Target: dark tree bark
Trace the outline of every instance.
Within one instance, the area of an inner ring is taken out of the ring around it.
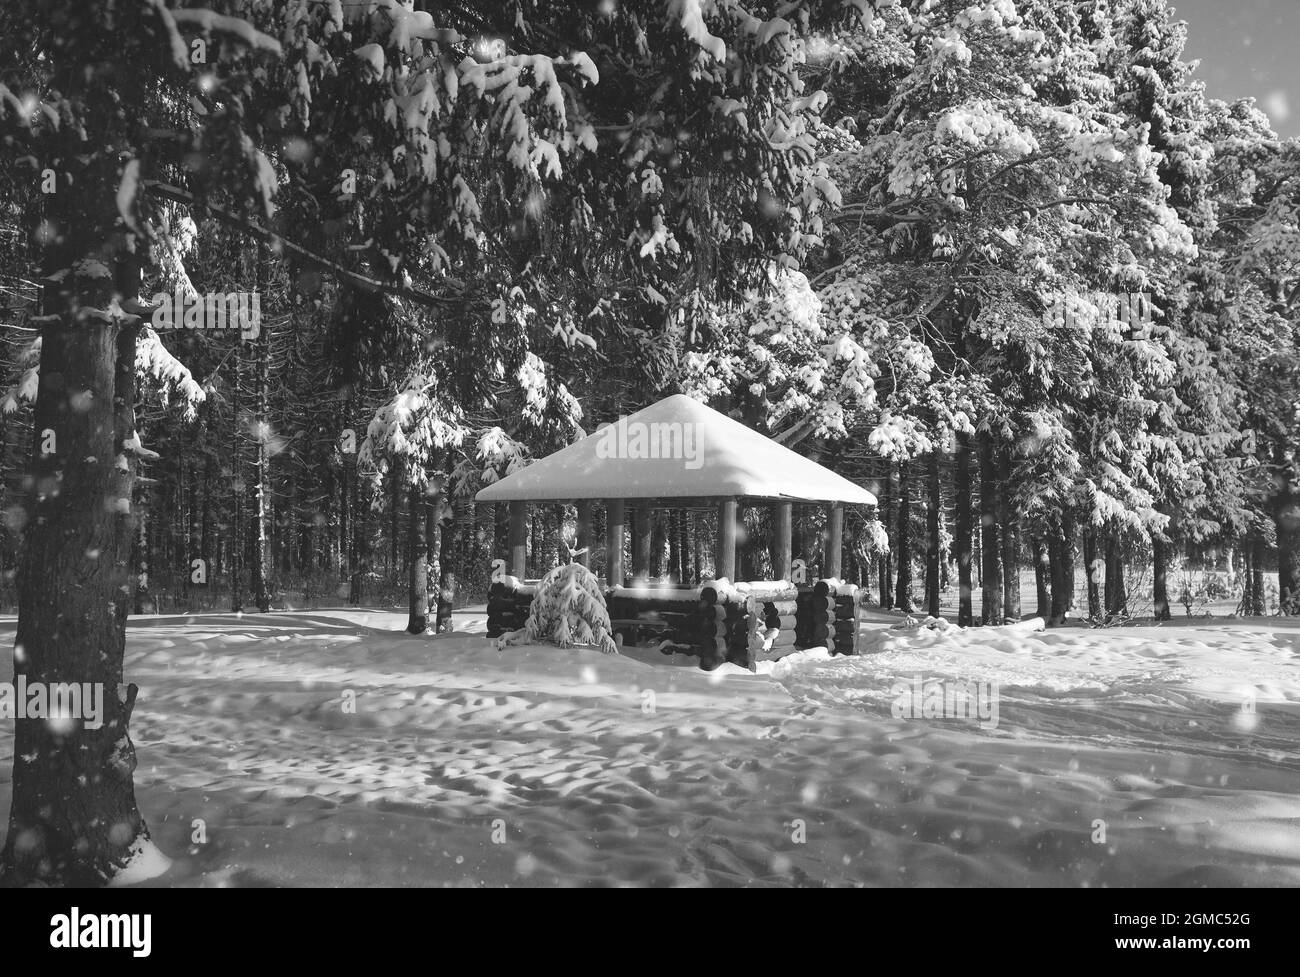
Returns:
[[[1040,617],[1046,622],[1051,616],[1049,579],[1050,563],[1049,551],[1046,539],[1039,537],[1033,539],[1034,555],[1034,566],[1037,604],[1035,616]]]
[[[337,503],[338,518],[337,523],[337,549],[338,563],[336,569],[340,579],[351,569],[350,560],[351,553],[350,536],[350,511],[351,513],[347,455],[342,455],[336,482],[339,492]],[[346,426],[346,418],[351,414],[346,405],[344,411],[337,419],[340,428]]]
[[[150,521],[145,506],[145,494],[138,485],[133,493],[133,504],[135,511],[135,529],[132,540],[131,567],[131,576],[133,588],[132,614],[142,615],[155,609],[150,589],[150,576],[154,563],[149,526]]]
[[[1253,604],[1251,566],[1251,552],[1252,548],[1250,538],[1248,537],[1241,541],[1238,577],[1242,585],[1242,595],[1238,610],[1241,615],[1251,615]]]
[[[421,488],[411,487],[409,494],[407,537],[407,559],[409,602],[409,614],[407,631],[412,634],[423,634],[428,630],[429,602],[425,542],[423,537],[427,508],[424,504],[424,493]]]
[[[927,613],[932,617],[938,617],[940,612],[941,548],[940,521],[941,489],[938,458],[937,452],[933,452],[928,457],[927,466],[926,577],[926,589]]]
[[[996,508],[1001,535],[1001,551],[1004,595],[1003,600],[1003,612],[1006,620],[1017,621],[1021,618],[1020,571],[1020,542],[1019,529],[1011,499],[1011,469],[1009,449],[1004,448],[998,455],[998,499]]]
[[[456,580],[453,558],[456,545],[457,523],[455,502],[451,480],[446,478],[444,518],[440,528],[439,581],[435,629],[437,633],[444,633],[453,630],[452,615],[455,600]]]
[[[540,558],[538,562],[537,577],[542,577],[561,562],[560,549],[560,535],[562,531],[564,506],[540,505],[534,507],[537,511],[540,536]]]
[[[1167,586],[1168,544],[1157,532],[1152,534],[1153,555],[1153,593],[1154,615],[1156,621],[1169,621],[1171,617]]]
[[[972,603],[972,528],[970,460],[971,455],[969,435],[958,432],[954,485],[955,505],[955,543],[958,568],[959,601],[958,626],[971,626],[974,622]]]
[[[528,507],[528,535],[527,552],[531,578],[540,578],[541,574],[540,565],[542,551],[541,536],[541,528],[543,521],[543,517],[540,506],[534,505]]]
[[[999,548],[999,526],[998,481],[995,462],[995,450],[992,438],[986,431],[978,435],[977,445],[980,483],[980,530],[982,569],[981,576],[982,606],[981,620],[984,625],[997,625],[1003,622],[1003,604],[1002,555]]]
[[[677,580],[684,584],[690,583],[692,579],[690,539],[690,513],[685,509],[677,511],[676,515],[677,561],[676,566]]]
[[[348,507],[352,515],[349,548],[349,565],[350,575],[349,604],[360,607],[365,595],[365,587],[370,558],[370,549],[368,505],[363,505],[360,486],[361,478],[358,462],[358,455],[354,452],[351,457]],[[365,430],[359,423],[353,430]]]
[[[1100,586],[1101,562],[1099,558],[1096,530],[1089,524],[1083,531],[1083,555],[1087,586],[1088,616],[1091,621],[1100,621],[1102,617],[1102,610]]]
[[[817,534],[813,519],[814,507],[805,505],[795,507],[795,542],[797,547],[795,558],[804,560],[808,581],[819,578],[820,563],[817,544]]]
[[[387,502],[389,524],[387,533],[389,545],[387,578],[394,586],[400,578],[400,562],[399,546],[401,538],[400,524],[401,508],[401,498],[403,493],[401,471],[401,459],[396,459],[393,464],[389,480],[389,494]]]
[[[899,467],[897,521],[897,544],[898,556],[895,601],[897,608],[905,613],[910,614],[915,610],[912,597],[912,563],[909,461],[901,461]]]
[[[432,592],[440,580],[440,543],[438,515],[439,500],[435,488],[431,485],[431,490],[425,492],[422,506],[424,522],[424,557],[427,567],[426,589]],[[436,614],[437,594],[433,591],[430,606],[433,611],[436,624]],[[504,504],[497,505],[498,515],[502,512],[508,513],[508,506]],[[495,553],[502,554],[507,553],[507,547],[503,544]]]
[[[127,731],[138,688],[123,681],[125,627],[130,599],[128,577],[134,522],[131,504],[138,460],[125,444],[135,433],[135,328],[103,315],[116,291],[135,297],[139,276],[128,269],[113,282],[100,261],[79,261],[93,251],[50,256],[45,272],[66,271],[60,286],[46,286],[43,306],[41,368],[33,421],[38,447],[32,459],[33,489],[18,580],[18,616],[13,673],[31,683],[72,683],[102,690],[102,724],[92,730],[79,719],[65,725],[36,718],[15,720],[11,809],[0,872],[5,885],[99,886],[109,879],[150,836],[134,798],[135,751]],[[90,227],[111,226],[111,218],[101,224],[74,203],[80,195],[66,188],[57,207],[74,206],[62,219],[83,219]],[[39,446],[44,430],[55,433],[55,450],[42,454]]]
[[[215,576],[220,570],[213,547],[213,536],[214,522],[212,502],[212,488],[214,481],[212,456],[208,453],[204,465],[203,493],[199,551],[197,556],[205,561],[208,582],[210,586]]]
[[[259,611],[265,613],[270,610],[270,583],[268,579],[268,464],[267,441],[268,432],[269,340],[269,328],[262,328],[255,341],[254,352],[253,455],[252,516],[253,520],[252,547],[252,598]],[[265,279],[261,272],[261,248],[254,256],[255,290]]]
[[[1050,615],[1047,622],[1049,626],[1058,626],[1065,623],[1069,600],[1069,594],[1067,582],[1067,548],[1064,535],[1059,528],[1053,527],[1047,536],[1048,570],[1050,585]]]
[[[1123,576],[1123,559],[1121,542],[1118,532],[1112,528],[1106,535],[1106,572],[1104,590],[1105,606],[1107,621],[1127,614],[1127,596]]]
[[[499,503],[494,506],[493,528],[494,536],[492,550],[492,554],[494,558],[507,554],[509,547],[509,507],[507,503]],[[436,512],[436,499],[433,504]]]
[[[189,562],[193,546],[190,515],[194,480],[189,474],[190,465],[187,459],[182,459],[178,467],[177,480],[177,491],[180,501],[180,517],[182,536],[177,566],[180,574],[180,590],[182,597],[188,602],[191,586]]]
[[[1276,531],[1278,559],[1278,589],[1280,613],[1290,616],[1300,614],[1300,552],[1297,548],[1297,536],[1300,532],[1300,502],[1293,488],[1296,474],[1291,463],[1287,461],[1283,448],[1279,445],[1274,451],[1274,462],[1279,471],[1280,489],[1274,501],[1273,515]]]
[[[679,525],[681,516],[679,510],[673,509],[667,515],[667,523],[666,530],[668,550],[668,558],[667,571],[671,581],[676,582],[682,580],[682,554],[680,546],[680,530]]]
[[[243,355],[241,345],[237,345],[234,354],[234,378],[231,388],[231,407],[234,420],[232,427],[231,467],[232,479],[231,491],[230,568],[231,610],[239,614],[243,609],[244,538],[243,533],[243,498],[247,488],[243,475],[243,450],[239,432]]]
[[[197,465],[191,464],[190,469],[191,480],[190,485],[189,518],[183,572],[187,585],[193,585],[192,577],[194,570],[193,561],[204,556],[199,552],[202,529],[201,524],[203,502]]]
[[[694,582],[698,584],[706,578],[707,557],[706,548],[706,534],[707,518],[702,514],[696,513],[692,520],[692,535],[693,559],[695,575]]]
[[[1249,613],[1255,616],[1262,616],[1267,614],[1267,606],[1265,594],[1265,566],[1267,545],[1261,530],[1255,530],[1251,542],[1250,567],[1251,610]]]
[[[1061,553],[1062,563],[1063,609],[1065,618],[1076,609],[1075,587],[1076,583],[1076,565],[1078,561],[1078,548],[1077,539],[1078,531],[1076,511],[1072,506],[1066,505],[1061,514],[1062,549]]]
[[[665,549],[668,535],[666,526],[667,514],[664,510],[658,509],[653,513],[651,525],[651,576],[656,579],[662,579],[666,573]],[[748,547],[744,554],[748,557]]]
[[[894,604],[893,565],[893,548],[891,545],[887,551],[878,555],[878,571],[879,575],[878,590],[882,609],[892,609]],[[879,518],[888,538],[890,529],[894,524],[894,501],[895,491],[894,486],[893,463],[887,463],[882,485],[883,489],[878,512]]]

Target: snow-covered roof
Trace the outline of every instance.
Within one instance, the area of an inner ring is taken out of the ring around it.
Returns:
[[[645,408],[478,491],[478,501],[560,501],[582,499],[637,499],[735,497],[875,505],[876,496],[854,483],[686,395],[673,395]]]

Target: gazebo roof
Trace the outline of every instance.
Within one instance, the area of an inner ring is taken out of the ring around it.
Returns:
[[[477,501],[562,501],[592,499],[686,499],[738,497],[757,499],[875,504],[876,496],[854,483],[688,396],[673,394],[478,491]]]

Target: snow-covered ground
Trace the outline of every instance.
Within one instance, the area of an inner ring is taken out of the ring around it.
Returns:
[[[756,676],[728,666],[711,675],[648,650],[610,657],[591,650],[527,646],[498,651],[484,638],[482,613],[457,613],[458,633],[434,639],[407,636],[397,613],[326,610],[249,616],[205,615],[132,619],[126,672],[142,688],[132,730],[139,754],[137,795],[159,845],[176,863],[159,883],[179,885],[1300,885],[1300,625],[1276,619],[1113,629],[891,629],[898,619],[877,614],[863,629],[864,656],[844,659],[808,652]],[[998,723],[991,729],[967,719],[894,719],[895,684],[916,678],[998,683]],[[8,809],[13,726],[0,726],[0,812]],[[0,629],[12,641],[12,617]]]

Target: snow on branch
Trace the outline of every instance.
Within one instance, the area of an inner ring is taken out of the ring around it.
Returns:
[[[375,412],[358,452],[358,465],[373,466],[377,475],[387,470],[387,459],[404,460],[406,477],[411,487],[426,485],[429,465],[440,461],[439,455],[448,449],[461,446],[469,432],[460,408],[440,394],[435,376],[417,371],[411,374],[402,390]]]
[[[274,38],[258,30],[247,21],[240,18],[224,15],[208,9],[176,9],[170,11],[171,20],[179,28],[187,27],[204,34],[222,34],[235,38],[253,50],[262,51],[278,56],[282,53],[280,43]]]
[[[192,422],[197,416],[198,407],[204,402],[206,395],[202,387],[193,377],[189,369],[179,362],[163,345],[160,338],[150,325],[145,324],[137,337],[135,365],[137,376],[143,384],[153,391],[164,408],[179,407],[185,421]]]

